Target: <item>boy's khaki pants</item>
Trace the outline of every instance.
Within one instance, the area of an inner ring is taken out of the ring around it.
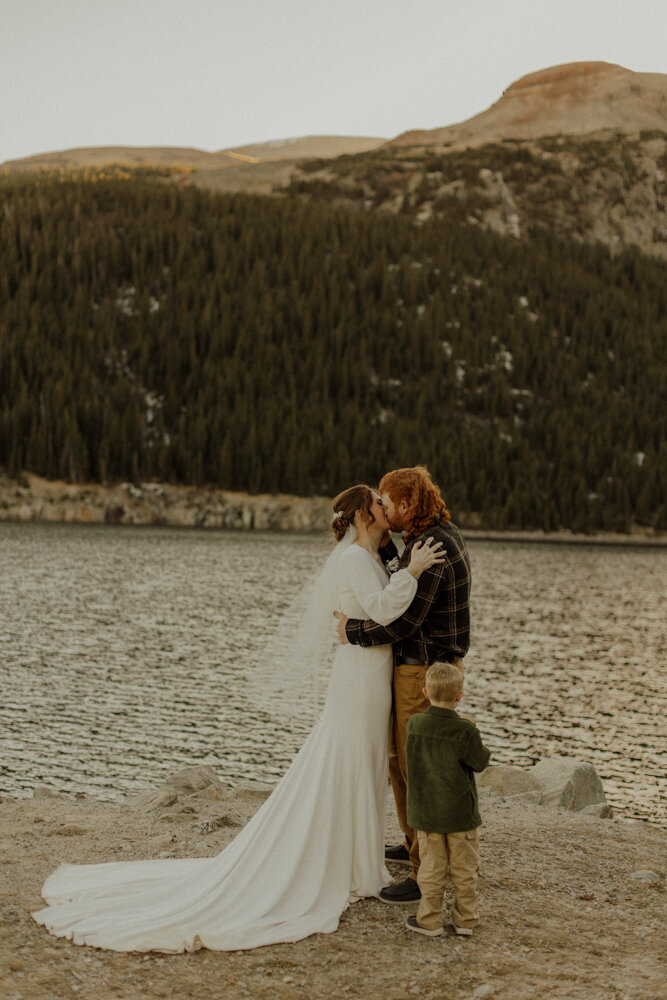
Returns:
[[[422,895],[417,913],[417,923],[429,931],[442,927],[443,919],[445,882],[448,870],[455,892],[455,898],[450,910],[452,923],[461,928],[473,928],[479,921],[477,902],[477,881],[479,869],[479,852],[477,829],[452,834],[432,833],[417,830],[421,862],[417,879]]]
[[[398,821],[403,834],[412,865],[411,877],[416,879],[420,863],[419,843],[415,832],[407,822],[407,776],[406,745],[408,720],[412,715],[424,712],[430,703],[423,693],[427,665],[407,665],[399,662],[393,668],[391,736],[389,755],[389,774],[395,801]],[[458,657],[454,662],[463,673],[463,663]]]

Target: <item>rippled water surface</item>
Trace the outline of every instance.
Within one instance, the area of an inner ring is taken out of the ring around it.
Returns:
[[[249,700],[246,677],[304,577],[316,569],[329,546],[321,537],[295,535],[233,534],[185,529],[0,524],[0,792],[27,794],[37,784],[110,798],[157,783],[182,766],[210,763],[223,779],[273,781],[281,774],[304,738],[303,725],[270,722]],[[475,716],[495,761],[526,765],[541,757],[560,753],[593,761],[618,812],[665,822],[665,631],[662,610],[667,585],[667,552],[658,549],[476,541],[470,544],[473,573],[473,644],[466,660],[466,711]]]

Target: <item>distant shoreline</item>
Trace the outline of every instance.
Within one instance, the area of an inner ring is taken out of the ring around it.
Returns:
[[[23,523],[63,523],[190,527],[247,531],[305,532],[325,531],[330,523],[331,499],[326,497],[301,497],[284,494],[268,494],[254,495],[211,487],[178,486],[160,483],[78,484],[47,480],[26,472],[16,480],[0,472],[0,522]],[[470,514],[454,518],[470,540],[489,541],[627,546],[667,548],[667,533],[639,527],[627,534],[613,533],[582,534],[562,530],[551,532],[536,530],[497,530],[480,527],[478,515]]]

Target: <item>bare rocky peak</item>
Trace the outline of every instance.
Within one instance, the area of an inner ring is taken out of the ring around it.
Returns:
[[[608,130],[630,132],[646,129],[667,130],[667,74],[634,72],[621,66],[604,62],[577,62],[548,68],[527,75],[510,85],[498,101],[485,111],[461,123],[431,130],[411,130],[390,141],[389,145],[395,146],[485,142],[507,139],[532,139],[548,135],[580,135]]]

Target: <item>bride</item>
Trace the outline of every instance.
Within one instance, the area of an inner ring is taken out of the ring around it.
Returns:
[[[333,933],[350,901],[376,895],[390,880],[384,865],[384,827],[392,664],[392,646],[363,647],[345,644],[336,650],[323,714],[277,787],[236,838],[217,857],[62,866],[46,880],[41,893],[48,906],[32,915],[53,934],[82,944],[119,951],[185,952],[204,947],[215,950],[236,950],[301,939],[313,933]],[[347,489],[334,500],[332,527],[337,543],[320,576],[336,581],[339,609],[347,616],[388,624],[409,608],[421,572],[442,559],[430,539],[422,546],[415,544],[409,566],[388,577],[378,552],[389,526],[379,496],[364,484]]]

